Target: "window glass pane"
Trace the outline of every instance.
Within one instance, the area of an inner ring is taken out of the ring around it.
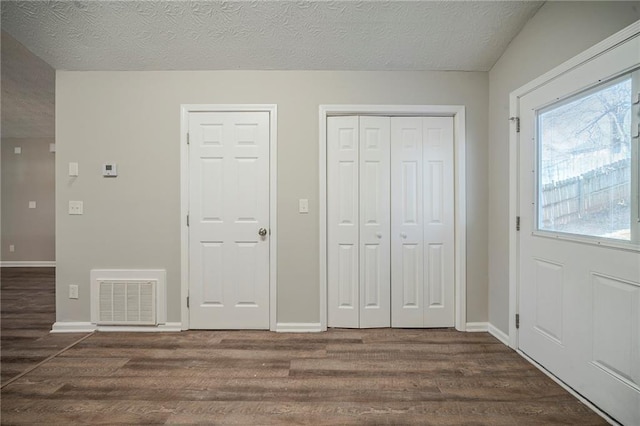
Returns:
[[[538,113],[538,229],[543,230],[625,240],[630,240],[631,164],[631,77],[627,76],[546,108]]]

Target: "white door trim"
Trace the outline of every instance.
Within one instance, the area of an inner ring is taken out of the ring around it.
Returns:
[[[327,116],[351,115],[414,116],[452,116],[454,120],[454,164],[455,174],[454,178],[455,226],[455,295],[456,299],[455,328],[460,331],[465,331],[466,327],[466,215],[465,154],[466,150],[465,113],[465,106],[461,105],[319,105],[319,219],[320,241],[319,251],[320,255],[320,324],[323,331],[327,329],[327,179],[326,171],[327,163]]]
[[[518,349],[518,332],[515,321],[515,315],[519,312],[518,299],[519,285],[518,276],[519,254],[518,250],[519,242],[519,236],[516,230],[516,218],[519,213],[518,207],[519,201],[519,135],[516,131],[516,125],[512,122],[509,133],[509,146],[516,149],[509,149],[509,319],[509,346],[514,349]],[[510,117],[520,117],[519,106],[520,98],[549,82],[570,71],[592,60],[605,52],[614,48],[625,41],[640,34],[640,20],[636,22],[560,65],[516,90],[510,93]]]
[[[182,104],[180,108],[181,114],[180,147],[181,157],[181,217],[180,221],[181,239],[181,316],[182,330],[189,330],[189,309],[187,305],[187,298],[189,294],[189,234],[187,224],[187,217],[189,210],[189,160],[187,138],[189,113],[194,112],[268,112],[270,117],[269,154],[269,184],[270,188],[269,211],[270,218],[269,257],[269,306],[269,327],[271,331],[275,331],[277,326],[277,218],[277,104]]]

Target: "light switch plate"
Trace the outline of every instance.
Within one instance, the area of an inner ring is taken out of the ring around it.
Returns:
[[[79,297],[79,292],[78,285],[69,285],[69,298],[72,299],[78,299]]]
[[[309,206],[308,199],[299,199],[299,213],[304,214],[308,213],[309,211]]]
[[[69,165],[69,176],[72,177],[77,177],[79,174],[79,166],[77,162],[70,162]]]
[[[50,143],[49,146],[49,152],[54,153],[56,152],[55,143]]]
[[[82,215],[83,213],[83,202],[81,201],[69,201],[69,215]]]
[[[14,154],[21,154],[21,147],[14,147]]]
[[[36,201],[29,201],[29,209],[35,209],[36,207]]]
[[[9,252],[15,252],[15,245],[11,244],[10,246],[9,244]]]

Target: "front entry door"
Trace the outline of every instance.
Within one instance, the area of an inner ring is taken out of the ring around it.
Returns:
[[[617,73],[640,63],[640,40],[635,40],[603,54],[519,97],[521,132],[519,138],[519,213],[520,217],[519,250],[519,349],[622,424],[640,425],[640,249],[640,225],[637,200],[638,142],[632,131],[638,128],[638,103],[640,72]]]
[[[189,272],[190,329],[269,329],[269,112],[190,112],[189,117]]]

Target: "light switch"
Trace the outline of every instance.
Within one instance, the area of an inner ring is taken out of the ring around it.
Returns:
[[[29,209],[35,209],[36,207],[36,201],[29,201]]]
[[[77,162],[70,162],[69,165],[69,176],[72,177],[77,177],[79,174],[79,166]]]
[[[11,244],[10,246],[9,244],[9,252],[15,252],[15,245]]]
[[[14,154],[21,154],[21,147],[14,147]]]
[[[308,199],[299,199],[299,213],[304,214],[308,213],[309,211],[309,206]]]
[[[82,215],[83,213],[83,202],[81,201],[69,201],[69,215]]]
[[[78,299],[79,297],[79,291],[78,285],[69,285],[69,298],[72,299]]]
[[[49,152],[54,153],[56,152],[55,143],[50,143],[49,146]]]

